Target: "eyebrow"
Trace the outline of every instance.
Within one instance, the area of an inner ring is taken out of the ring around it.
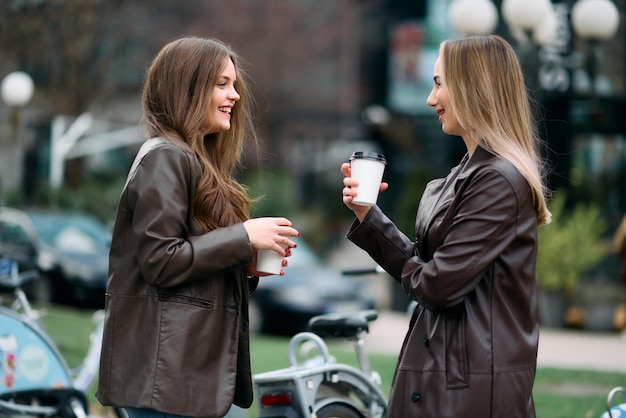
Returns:
[[[231,80],[231,77],[223,75],[219,75],[218,78],[220,79]],[[235,79],[236,81],[236,78]]]

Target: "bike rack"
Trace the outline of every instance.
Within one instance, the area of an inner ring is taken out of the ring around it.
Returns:
[[[301,332],[292,337],[289,344],[288,351],[289,360],[292,367],[298,366],[298,362],[296,357],[296,353],[298,345],[304,342],[313,342],[318,351],[322,357],[325,364],[331,362],[331,357],[327,346],[325,342],[317,335],[311,332]]]

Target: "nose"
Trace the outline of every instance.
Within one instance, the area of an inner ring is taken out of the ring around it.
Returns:
[[[234,87],[229,91],[228,97],[230,100],[237,101],[240,99],[240,95],[239,94]]]
[[[427,105],[431,107],[435,107],[437,103],[435,96],[435,93],[433,88],[430,93],[427,99]]]

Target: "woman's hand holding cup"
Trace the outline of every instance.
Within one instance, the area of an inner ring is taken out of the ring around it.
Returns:
[[[344,187],[342,192],[344,204],[355,213],[356,216],[361,223],[371,208],[375,203],[378,193],[385,191],[388,187],[388,183],[380,181],[380,179],[374,179],[374,185],[363,185],[363,187],[369,187],[368,196],[368,202],[365,202],[356,198],[359,194],[359,180],[353,177],[352,176],[353,171],[351,163],[343,163],[341,167],[341,171],[345,176],[343,180]],[[374,191],[376,192],[375,196],[372,191],[372,187],[377,187]],[[382,172],[380,172],[376,175],[382,178]],[[366,181],[370,181],[373,179],[363,179]]]
[[[248,269],[249,273],[258,276],[264,276],[272,274],[284,275],[282,268],[288,265],[286,258],[291,255],[291,249],[298,246],[291,238],[297,237],[301,234],[292,226],[292,223],[287,218],[277,217],[265,217],[247,220],[243,225],[248,234],[251,244],[255,251],[255,259]],[[269,265],[264,264],[267,261]]]

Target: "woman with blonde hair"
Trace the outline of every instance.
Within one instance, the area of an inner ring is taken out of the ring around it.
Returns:
[[[535,376],[539,331],[535,269],[537,250],[537,228],[550,222],[537,135],[520,66],[512,47],[502,37],[491,35],[444,41],[433,74],[434,86],[426,102],[435,110],[444,133],[461,137],[468,152],[447,177],[431,181],[424,191],[417,212],[415,240],[409,239],[376,207],[354,205],[357,182],[350,177],[350,164],[340,167],[344,175],[343,201],[357,216],[346,237],[363,249],[402,286],[407,295],[418,302],[402,347],[391,389],[388,418],[415,416],[442,417],[535,417],[532,389]],[[380,189],[385,190],[389,184],[382,183]]]
[[[179,416],[223,418],[234,404],[247,409],[251,404],[253,395],[249,352],[248,299],[263,274],[256,270],[255,256],[259,249],[272,249],[287,258],[296,244],[290,239],[300,234],[286,218],[249,218],[250,202],[245,187],[234,178],[246,139],[254,139],[250,92],[242,60],[226,45],[216,39],[182,38],[165,45],[148,69],[143,89],[144,120],[150,137],[140,149],[131,168],[120,198],[111,244],[106,299],[106,313],[98,390],[96,396],[102,404],[125,408],[130,418]]]

